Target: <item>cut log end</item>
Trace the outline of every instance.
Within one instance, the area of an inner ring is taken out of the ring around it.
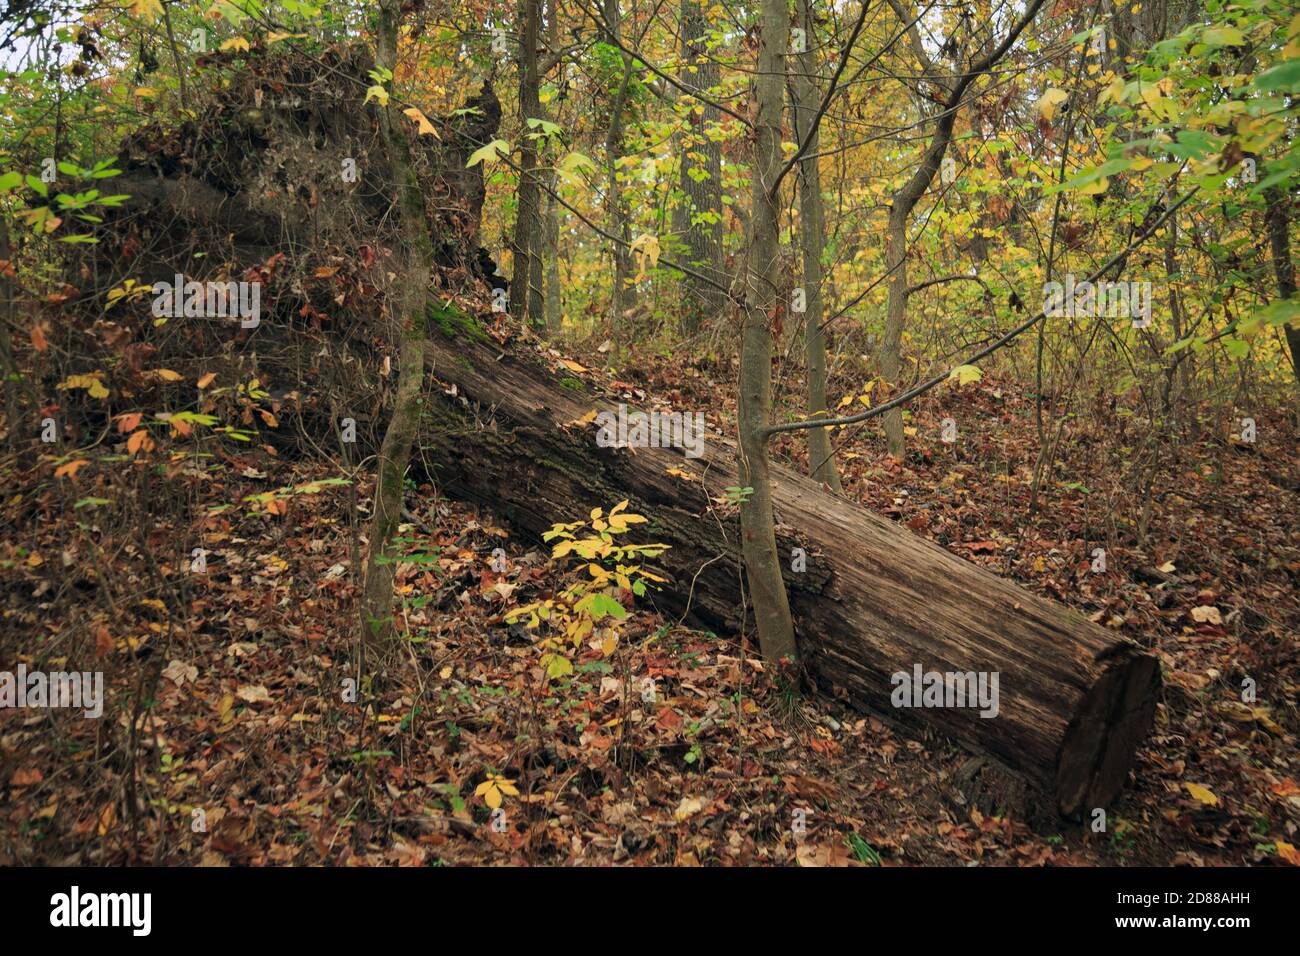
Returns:
[[[1059,811],[1064,816],[1073,818],[1109,805],[1122,788],[1139,746],[1151,729],[1160,685],[1159,665],[1154,657],[1126,648],[1107,662],[1106,669],[1083,700],[1064,737],[1057,770],[1056,789]]]

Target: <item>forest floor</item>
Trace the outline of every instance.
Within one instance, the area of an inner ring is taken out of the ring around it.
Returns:
[[[191,586],[189,627],[167,628],[157,599],[126,595],[96,641],[113,699],[152,699],[133,745],[124,708],[111,724],[1,710],[0,723],[0,863],[408,864],[949,865],[1299,864],[1300,786],[1297,635],[1300,631],[1300,548],[1295,521],[1300,469],[1283,408],[1260,409],[1255,445],[1205,438],[1180,442],[1155,475],[1144,547],[1125,518],[1142,512],[1122,415],[1107,433],[1072,426],[1034,518],[1027,510],[1036,443],[1032,397],[988,374],[980,384],[930,395],[915,411],[913,449],[902,462],[887,457],[878,427],[853,434],[839,447],[847,494],[950,550],[1129,635],[1160,656],[1165,679],[1154,731],[1102,831],[1042,815],[1039,799],[1013,776],[939,736],[907,736],[822,694],[793,701],[774,688],[754,649],[636,610],[615,653],[586,652],[572,678],[547,682],[528,634],[504,621],[505,612],[563,584],[540,543],[515,539],[496,518],[417,487],[408,496],[410,561],[398,569],[401,615],[410,640],[382,687],[361,686],[359,704],[342,700],[356,645],[349,487],[326,486],[266,508],[223,507],[253,495],[326,477],[319,463],[283,461],[257,445],[217,462],[194,484],[209,567]],[[65,626],[42,611],[50,570],[78,518],[40,507],[40,477],[7,498],[2,520],[35,546],[25,553],[6,543],[5,619],[50,635]],[[651,392],[678,407],[709,408],[723,388],[697,368],[659,370],[647,359],[617,387]],[[479,787],[499,773],[502,814],[492,814]],[[183,529],[158,524],[151,533],[161,555]],[[951,446],[937,439],[943,417],[955,420],[960,436]],[[509,570],[492,572],[490,553],[503,548]],[[1105,547],[1107,570],[1092,571],[1093,548]],[[1245,679],[1254,680],[1255,703],[1241,701]],[[655,677],[655,698],[642,699],[645,676]]]

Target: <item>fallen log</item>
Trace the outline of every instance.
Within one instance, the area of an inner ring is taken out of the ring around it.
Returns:
[[[1129,641],[952,554],[786,468],[774,468],[777,532],[802,660],[819,683],[841,689],[855,705],[910,726],[926,725],[1000,759],[1044,788],[1060,814],[1073,817],[1107,805],[1117,794],[1152,723],[1160,677],[1157,660]],[[615,411],[619,400],[594,393],[556,360],[517,344],[501,346],[481,334],[472,320],[429,342],[426,355],[434,379],[421,449],[440,491],[486,505],[522,530],[536,534],[557,523],[628,498],[632,509],[654,520],[646,539],[672,545],[659,561],[674,584],[654,596],[658,607],[734,634],[744,624],[737,520],[724,495],[738,475],[735,444],[710,434],[695,458],[678,448],[601,448],[591,411]],[[797,547],[806,551],[806,571],[788,559]]]

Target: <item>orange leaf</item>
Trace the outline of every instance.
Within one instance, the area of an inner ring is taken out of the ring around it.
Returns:
[[[127,444],[128,450],[133,456],[143,450],[146,453],[152,451],[155,446],[153,441],[149,434],[148,430],[143,428],[134,432],[129,438]]]
[[[100,626],[96,633],[96,640],[95,647],[96,655],[102,658],[111,655],[115,647],[114,643],[106,627]]]
[[[43,352],[47,350],[48,344],[43,328],[40,326],[33,326],[30,333],[32,344],[38,351]]]
[[[55,477],[60,478],[64,477],[71,478],[75,478],[77,471],[83,466],[89,463],[87,459],[78,459],[60,466],[55,471]]]
[[[133,431],[139,427],[143,417],[142,413],[125,413],[115,417],[117,431],[124,434]]]
[[[197,386],[200,390],[205,389],[209,386],[216,377],[216,373],[209,372],[202,376],[197,382]]]

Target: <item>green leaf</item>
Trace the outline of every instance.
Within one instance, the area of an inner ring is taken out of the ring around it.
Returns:
[[[1212,46],[1237,46],[1244,44],[1245,38],[1241,30],[1234,27],[1221,25],[1206,28],[1202,34],[1202,41]]]
[[[586,169],[593,171],[597,168],[595,162],[589,157],[577,151],[568,153],[557,167],[557,173],[565,180],[579,185],[581,181],[579,175],[581,170]]]
[[[621,620],[627,617],[627,611],[616,601],[605,594],[593,593],[587,595],[574,605],[575,610],[588,612],[593,621],[599,621],[608,616]]]
[[[466,163],[467,168],[472,167],[481,162],[486,165],[497,160],[502,156],[510,155],[511,149],[510,142],[500,139],[496,139],[471,154]]]
[[[1121,158],[1111,160],[1090,170],[1086,170],[1063,182],[1045,190],[1045,195],[1049,195],[1062,190],[1078,189],[1097,181],[1128,169],[1133,165],[1134,160],[1130,158]]]
[[[1278,65],[1266,71],[1255,78],[1253,85],[1259,90],[1271,92],[1282,92],[1294,90],[1300,88],[1300,57]]]

